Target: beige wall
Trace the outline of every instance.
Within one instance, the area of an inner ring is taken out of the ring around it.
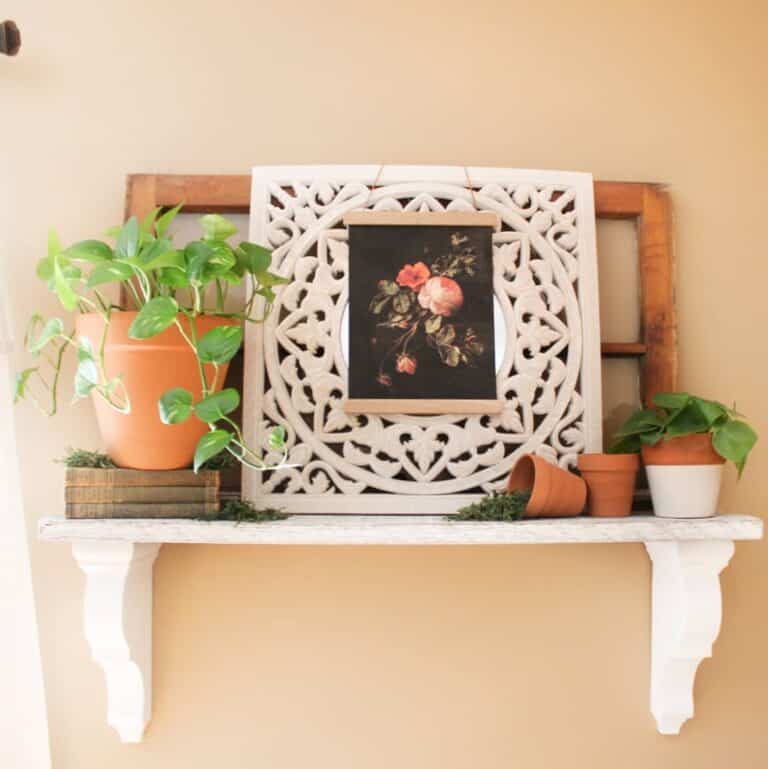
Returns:
[[[736,401],[765,437],[738,487],[730,473],[723,497],[724,510],[760,514],[768,495],[765,325],[768,320],[764,181],[768,165],[766,89],[768,12],[764,1],[539,2],[425,0],[419,3],[310,2],[9,0],[1,12],[19,21],[25,44],[19,59],[0,61],[0,245],[11,267],[17,331],[33,306],[51,313],[56,307],[34,280],[32,266],[53,223],[66,240],[88,236],[120,219],[124,176],[130,172],[243,172],[253,163],[349,162],[483,164],[588,170],[598,178],[668,182],[677,215],[681,385],[713,397]],[[82,579],[64,545],[33,544],[33,560],[56,769],[160,769],[190,767],[495,769],[499,768],[750,769],[768,764],[768,608],[768,545],[742,543],[723,578],[725,623],[713,660],[702,664],[696,687],[696,716],[676,739],[657,735],[648,710],[649,566],[641,545],[492,548],[376,549],[165,547],[156,568],[155,717],[142,746],[121,746],[105,722],[105,689],[81,634]],[[48,422],[25,406],[17,411],[28,521],[61,510],[62,470],[50,461],[68,445],[97,443],[90,408],[83,404]]]

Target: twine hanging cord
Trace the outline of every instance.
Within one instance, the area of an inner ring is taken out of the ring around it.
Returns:
[[[463,168],[467,182],[466,187],[470,192],[472,197],[473,207],[479,211],[475,190],[471,180],[468,168],[465,165]],[[369,190],[369,198],[378,187],[385,165],[380,164],[376,176]]]

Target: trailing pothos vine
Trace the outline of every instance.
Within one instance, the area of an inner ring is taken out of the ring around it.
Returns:
[[[120,375],[110,378],[105,371],[104,350],[113,313],[129,310],[138,312],[128,331],[131,339],[148,340],[174,325],[196,356],[202,396],[196,403],[190,390],[176,387],[164,393],[158,404],[159,417],[165,424],[178,424],[194,417],[203,421],[210,428],[197,445],[194,460],[194,470],[219,453],[226,451],[248,467],[262,471],[284,466],[287,456],[284,427],[276,425],[266,438],[270,450],[283,455],[278,464],[266,464],[258,451],[248,446],[239,425],[230,416],[240,405],[240,394],[234,387],[216,391],[222,367],[236,355],[243,343],[245,323],[261,323],[271,310],[276,288],[288,280],[271,271],[271,250],[244,240],[235,247],[228,242],[237,228],[221,215],[211,214],[199,218],[204,236],[180,249],[173,245],[168,229],[181,209],[181,205],[164,212],[158,207],[141,221],[134,217],[105,234],[114,240],[114,247],[103,240],[83,240],[64,249],[54,231],[49,234],[47,255],[37,264],[37,274],[57,296],[63,308],[69,312],[96,313],[103,319],[103,333],[97,341],[67,330],[61,317],[45,319],[37,313],[32,316],[24,344],[36,363],[17,374],[15,401],[28,397],[48,416],[57,413],[63,357],[69,348],[76,350],[77,362],[74,385],[75,400],[95,395],[119,412],[130,413],[131,399]],[[234,312],[228,306],[229,289],[245,280],[249,284],[245,299]],[[203,315],[229,319],[231,324],[217,327],[200,336],[196,321]],[[117,293],[126,298],[123,305],[113,298]]]

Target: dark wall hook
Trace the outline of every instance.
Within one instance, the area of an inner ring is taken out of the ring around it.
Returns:
[[[13,21],[7,20],[0,23],[0,53],[5,54],[10,56],[14,56],[18,53],[21,46],[21,35],[18,27]]]

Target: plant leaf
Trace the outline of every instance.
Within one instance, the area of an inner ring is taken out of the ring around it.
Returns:
[[[198,357],[204,363],[215,363],[219,364],[228,363],[240,349],[243,339],[243,332],[241,326],[220,326],[209,331],[201,338],[198,344]]]
[[[724,405],[717,402],[693,397],[692,401],[696,406],[711,428],[720,418],[728,416],[728,410]]]
[[[194,411],[197,417],[208,424],[214,423],[226,415],[237,409],[240,403],[240,397],[238,391],[233,388],[227,388],[219,392],[210,395],[198,402],[194,407]]]
[[[442,316],[438,315],[434,315],[426,320],[425,325],[425,330],[427,334],[433,334],[437,332],[440,328],[442,323]]]
[[[158,402],[158,409],[161,421],[165,424],[178,424],[183,422],[188,419],[192,412],[193,400],[192,393],[184,388],[174,388],[167,391],[163,394]]]
[[[149,338],[161,332],[170,326],[174,322],[179,309],[177,302],[171,297],[154,297],[140,311],[129,328],[129,337],[135,339],[144,339]]]
[[[93,269],[87,282],[88,288],[93,288],[107,283],[118,282],[131,279],[134,275],[134,271],[132,267],[125,262],[115,261],[101,263]]]
[[[607,453],[614,454],[634,454],[640,452],[641,442],[638,435],[633,434],[621,438],[611,445]]]
[[[735,420],[726,423],[713,432],[713,445],[718,454],[731,461],[736,465],[740,478],[743,471],[747,457],[758,439],[757,435],[753,429],[743,421]]]
[[[204,239],[208,241],[223,241],[237,232],[237,227],[230,221],[224,217],[218,214],[208,214],[201,217],[199,221],[204,232]]]
[[[75,375],[75,400],[87,397],[91,392],[99,383],[99,375],[96,363],[94,350],[89,338],[85,337],[81,337],[78,344],[77,357],[78,355],[78,364]]]
[[[33,368],[27,368],[16,374],[15,381],[14,396],[13,400],[16,404],[26,396],[26,386],[31,375],[37,371],[37,368],[31,367]]]
[[[100,240],[83,240],[69,247],[63,252],[65,256],[74,261],[82,261],[96,263],[112,260],[113,256],[113,252],[109,245]]]
[[[706,432],[710,429],[710,424],[707,418],[698,405],[695,400],[690,400],[687,405],[671,417],[667,422],[664,429],[665,437],[671,438],[693,434]]]
[[[268,438],[268,445],[271,450],[278,451],[282,451],[285,446],[285,441],[286,433],[285,429],[281,424],[271,429]]]
[[[136,217],[132,216],[123,226],[119,232],[115,249],[115,255],[119,258],[131,258],[135,257],[138,251],[139,241],[139,224]]]
[[[272,252],[268,249],[262,246],[252,243],[243,241],[235,251],[238,261],[238,263],[244,271],[254,274],[267,271],[271,264]]]
[[[194,471],[197,472],[203,463],[223,450],[227,448],[234,436],[231,432],[224,430],[215,430],[205,434],[198,443],[194,457]]]
[[[164,238],[160,238],[151,241],[149,245],[141,250],[138,255],[138,263],[145,269],[151,269],[154,262],[160,258],[165,254],[174,250],[170,240]]]
[[[632,414],[615,434],[614,438],[622,438],[642,433],[651,432],[661,428],[664,423],[658,412],[654,409],[643,409],[637,411]]]
[[[687,405],[691,398],[689,394],[685,392],[674,392],[670,393],[659,393],[654,396],[653,401],[654,404],[669,411],[677,411],[682,409]]]
[[[34,355],[40,352],[51,340],[64,335],[64,329],[63,322],[57,318],[51,318],[46,322],[37,338],[29,341],[27,347],[28,351]]]
[[[183,204],[181,203],[167,211],[158,218],[155,223],[155,231],[159,239],[160,238],[164,237],[169,227],[180,211]]]
[[[162,285],[174,288],[185,288],[190,286],[185,270],[172,267],[166,268],[160,268],[157,272],[157,279]]]
[[[51,258],[57,255],[61,252],[61,245],[57,233],[51,228],[48,234],[48,243],[47,256]]]
[[[72,287],[70,279],[64,271],[67,265],[62,263],[61,254],[56,254],[53,258],[53,269],[54,289],[63,307],[71,312],[76,308],[78,300],[77,294]],[[76,274],[79,276],[79,269]],[[70,271],[70,275],[75,276]]]

